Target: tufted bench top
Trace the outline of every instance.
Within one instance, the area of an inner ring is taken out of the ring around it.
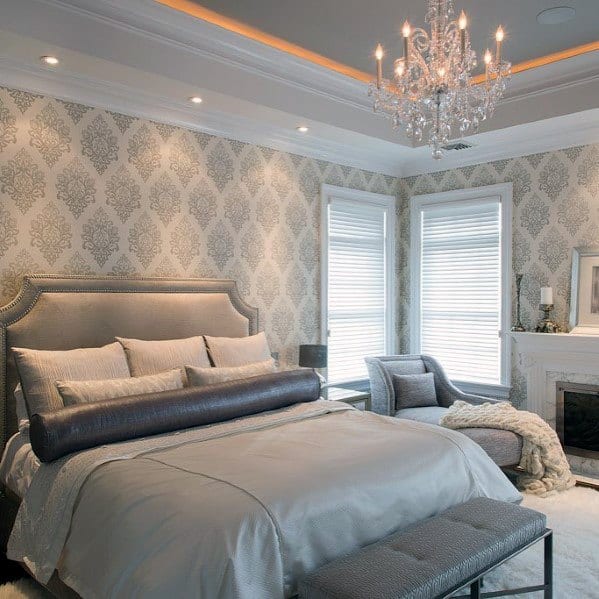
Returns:
[[[455,590],[483,571],[507,558],[542,535],[546,529],[546,518],[544,514],[512,504],[485,498],[476,498],[452,508],[438,515],[417,523],[359,551],[324,566],[305,578],[300,584],[299,597],[303,599],[429,599],[443,596],[450,591]]]

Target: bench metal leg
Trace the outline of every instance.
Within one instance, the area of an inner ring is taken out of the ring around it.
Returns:
[[[470,585],[470,599],[481,599],[481,582],[480,578],[476,580]]]
[[[544,539],[544,583],[545,587],[544,594],[544,599],[553,599],[553,535],[551,531]]]

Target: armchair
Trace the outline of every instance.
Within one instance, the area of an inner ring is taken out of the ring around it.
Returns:
[[[385,415],[437,425],[442,416],[457,399],[476,405],[486,403],[499,403],[500,400],[465,393],[452,384],[438,361],[432,357],[424,355],[396,355],[392,356],[365,357],[370,379],[372,411]],[[499,466],[504,467],[519,464],[522,447],[522,437],[509,431],[487,428],[466,428],[459,431],[471,438],[480,445]],[[400,375],[421,374],[429,372],[433,373],[438,406],[417,407],[400,409],[397,408],[392,376],[396,374]]]

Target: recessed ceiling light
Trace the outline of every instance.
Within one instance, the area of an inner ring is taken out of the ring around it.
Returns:
[[[301,133],[305,133],[309,130],[307,126],[299,126],[295,128],[297,129],[296,130]]]
[[[537,15],[537,20],[539,24],[550,25],[562,24],[571,20],[576,16],[576,11],[574,8],[567,6],[559,6],[544,10]]]
[[[45,55],[40,57],[41,61],[48,65],[54,66],[58,64],[59,63],[59,59],[54,56],[49,55]]]
[[[195,104],[198,104],[202,103],[202,98],[198,96],[193,96],[189,98],[189,101]]]

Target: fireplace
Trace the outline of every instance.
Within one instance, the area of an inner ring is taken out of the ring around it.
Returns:
[[[567,452],[579,456],[599,459],[599,385],[582,384],[558,381],[556,385],[556,429],[561,442]]]

